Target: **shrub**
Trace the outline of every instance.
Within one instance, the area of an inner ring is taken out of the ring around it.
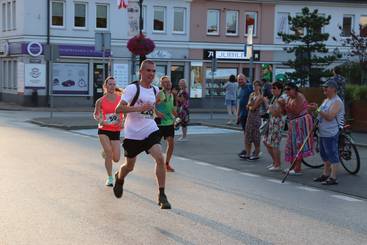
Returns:
[[[361,85],[351,84],[347,84],[346,86],[345,97],[347,101],[350,101],[363,100],[367,101],[367,85]]]

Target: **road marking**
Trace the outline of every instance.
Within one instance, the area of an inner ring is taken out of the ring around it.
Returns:
[[[289,184],[285,182],[286,183],[281,183],[281,180],[268,178],[267,180],[266,178],[267,181],[278,184]]]
[[[205,162],[197,161],[192,162],[198,165],[205,166],[211,166],[213,165]]]
[[[188,159],[183,157],[175,156],[176,159],[185,161],[188,160],[190,159]]]
[[[260,176],[255,174],[243,172],[240,172],[241,175],[244,175],[250,177],[260,177]]]
[[[300,186],[296,187],[296,188],[307,191],[314,192],[319,192],[320,190],[319,189],[303,186]]]
[[[233,169],[227,168],[225,167],[215,166],[215,168],[226,171],[233,171]]]
[[[362,202],[362,200],[346,196],[340,195],[330,195],[333,197],[343,200],[353,202]]]

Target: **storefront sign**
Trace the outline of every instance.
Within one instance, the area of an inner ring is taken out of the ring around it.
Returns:
[[[42,89],[46,87],[46,68],[45,64],[25,64],[24,75],[24,87],[27,88],[35,88]]]
[[[28,42],[27,49],[27,53],[32,56],[35,57],[36,57],[42,54],[43,50],[43,47],[41,43],[37,42],[30,42],[29,44]]]
[[[114,64],[113,67],[113,77],[114,77],[116,82],[116,86],[120,88],[124,88],[129,84],[128,75],[129,74],[128,69],[128,64]]]
[[[245,55],[244,51],[243,50],[239,51],[237,50],[233,51],[227,50],[210,50],[204,49],[203,54],[203,59],[207,60],[211,60],[214,56],[219,60],[249,60]],[[259,50],[254,50],[253,52],[255,62],[256,61],[260,60],[260,52]]]
[[[153,52],[148,55],[147,54],[147,58],[157,58],[164,59],[164,58],[168,59],[172,58],[172,54],[169,52],[165,50],[163,50],[155,49]]]
[[[96,51],[94,46],[71,45],[59,45],[59,52],[60,56],[73,56],[92,57],[101,57],[103,56],[103,52],[101,51]],[[105,56],[108,57],[110,56],[110,51],[108,50],[105,51]]]
[[[79,95],[85,95],[89,94],[89,65],[80,63],[54,63],[52,69],[52,86],[54,94],[64,94],[68,95],[72,94]]]

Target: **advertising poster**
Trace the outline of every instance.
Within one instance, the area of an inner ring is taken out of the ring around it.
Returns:
[[[24,71],[24,87],[27,88],[33,88],[42,89],[46,87],[46,68],[45,64],[25,64]]]
[[[89,74],[88,76],[89,65],[80,63],[54,63],[52,70],[52,85],[54,94],[70,94],[81,95],[85,94],[85,95],[89,94]]]
[[[116,86],[120,88],[125,88],[129,83],[129,81],[128,76],[129,78],[128,64],[114,64],[113,67],[113,77],[114,77],[116,82]]]
[[[140,10],[139,6],[137,2],[129,2],[128,9],[127,7],[128,17],[128,36],[131,37],[132,37],[138,34],[139,32],[139,22]]]

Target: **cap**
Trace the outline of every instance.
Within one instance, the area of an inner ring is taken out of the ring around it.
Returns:
[[[337,83],[333,80],[330,80],[326,81],[323,85],[322,83],[322,87],[332,87],[337,89]]]

